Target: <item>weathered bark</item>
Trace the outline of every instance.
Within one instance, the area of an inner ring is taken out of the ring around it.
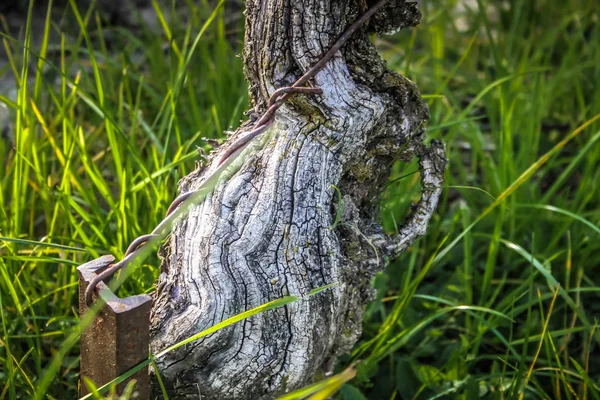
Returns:
[[[267,145],[246,159],[240,170],[219,186],[177,226],[162,252],[164,260],[152,316],[152,348],[155,352],[241,312],[286,295],[306,296],[310,290],[336,281],[339,285],[308,299],[248,319],[168,354],[158,363],[162,378],[177,398],[271,398],[305,384],[320,371],[330,371],[337,356],[349,350],[360,336],[363,308],[373,293],[369,283],[374,273],[383,268],[386,257],[394,257],[424,233],[439,196],[445,165],[444,147],[437,141],[425,147],[423,124],[429,114],[414,83],[386,68],[366,34],[373,32],[386,33],[417,24],[420,16],[415,4],[391,0],[317,76],[312,84],[323,89],[323,96],[296,96],[279,110]],[[247,0],[246,5],[245,71],[256,112],[264,111],[268,96],[279,87],[290,85],[326,51],[346,27],[364,11],[364,0]],[[397,235],[384,235],[378,221],[378,194],[386,182],[394,159],[408,160],[419,156],[423,188],[422,199]],[[215,166],[195,171],[179,183],[181,192],[197,188]],[[335,185],[343,195],[342,222],[331,229],[339,205]],[[243,127],[234,137],[249,129]]]

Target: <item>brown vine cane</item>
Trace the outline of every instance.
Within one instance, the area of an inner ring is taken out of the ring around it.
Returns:
[[[390,0],[380,0],[363,14],[340,36],[329,50],[320,58],[318,62],[296,81],[292,86],[279,88],[273,92],[269,99],[266,111],[253,127],[252,131],[238,139],[229,146],[218,161],[217,166],[221,167],[235,155],[239,154],[253,139],[261,134],[272,124],[276,111],[292,96],[296,94],[322,94],[322,89],[303,86],[325,66],[358,29]],[[134,259],[138,250],[149,242],[162,240],[162,232],[173,214],[178,208],[196,195],[199,191],[190,191],[178,196],[169,207],[165,217],[150,234],[143,235],[133,240],[126,251],[122,260],[110,266],[91,281],[86,289],[85,298],[87,304],[91,306],[94,292],[98,283],[109,278],[128,264]],[[222,172],[222,168],[218,168],[206,178],[205,182]]]

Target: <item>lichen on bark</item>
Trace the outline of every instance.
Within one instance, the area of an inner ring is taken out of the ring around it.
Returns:
[[[178,398],[271,398],[308,383],[317,373],[330,371],[338,355],[349,351],[360,335],[363,309],[372,292],[370,281],[375,272],[383,269],[385,256],[394,257],[424,233],[440,193],[445,165],[444,148],[434,141],[428,149],[424,144],[427,110],[414,83],[387,69],[367,35],[371,32],[385,33],[416,24],[420,16],[415,4],[391,0],[310,83],[323,90],[323,96],[294,97],[278,113],[266,145],[245,159],[241,168],[197,206],[176,227],[162,251],[163,264],[152,314],[152,351],[159,351],[227,318],[286,295],[306,296],[312,289],[335,282],[337,286],[307,299],[261,314],[221,330],[166,355],[157,362],[161,376],[171,394]],[[362,0],[247,0],[244,55],[245,71],[255,112],[263,112],[270,94],[277,88],[291,84],[315,62],[368,5]],[[397,235],[385,235],[379,223],[377,193],[389,178],[389,166],[396,159],[408,160],[419,156],[423,189],[422,199]],[[181,192],[197,188],[218,160],[218,151],[211,166],[194,172],[180,182]],[[339,204],[337,190],[343,195],[342,222],[332,229]],[[249,128],[242,127],[233,137],[239,136]]]

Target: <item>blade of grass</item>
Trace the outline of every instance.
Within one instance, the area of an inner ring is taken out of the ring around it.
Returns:
[[[453,247],[476,225],[488,215],[534,175],[550,158],[556,154],[570,141],[583,131],[589,126],[600,118],[600,113],[583,124],[567,136],[550,150],[542,156],[516,179],[508,188],[503,191],[493,203],[489,206],[465,229],[447,246],[440,250],[433,262],[436,263],[448,254]]]
[[[546,318],[541,335],[542,339],[540,341],[535,354],[534,358],[524,379],[519,395],[519,399],[523,399],[524,397],[527,386],[530,380],[537,360],[541,351],[544,342],[543,337],[545,336],[548,329],[548,325],[553,311],[556,299],[559,293],[560,285],[557,285],[551,302],[547,313]]]

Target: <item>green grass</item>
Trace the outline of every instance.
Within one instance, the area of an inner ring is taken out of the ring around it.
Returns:
[[[352,355],[343,358],[333,384],[339,386],[354,375],[344,369],[356,361],[356,376],[339,392],[342,399],[520,398],[589,399],[600,397],[600,360],[598,328],[600,281],[600,122],[590,122],[600,111],[600,45],[599,6],[593,1],[509,1],[494,17],[492,1],[480,1],[480,8],[468,11],[462,28],[453,1],[422,1],[423,20],[419,27],[377,41],[390,66],[417,83],[430,106],[429,136],[446,141],[450,161],[443,198],[427,234],[375,279],[378,296],[367,308],[363,337]],[[207,2],[186,2],[188,22],[170,18],[170,8],[156,3],[161,36],[144,26],[135,34],[106,24],[96,9],[77,9],[74,2],[56,5],[44,26],[27,26],[17,35],[2,34],[2,41],[11,61],[0,73],[14,75],[20,86],[16,99],[0,92],[0,101],[9,107],[15,142],[0,139],[0,381],[0,399],[30,398],[38,388],[38,398],[76,398],[78,372],[76,266],[104,253],[121,257],[129,241],[155,227],[176,193],[177,180],[191,171],[201,158],[196,146],[210,151],[210,138],[220,138],[224,129],[235,128],[248,104],[240,58],[242,14],[220,9],[208,25],[213,9]],[[418,199],[419,187],[415,164],[395,165],[391,183],[382,194],[382,221],[389,232],[396,230],[411,203]],[[125,282],[124,293],[151,292],[159,261],[152,256]]]

